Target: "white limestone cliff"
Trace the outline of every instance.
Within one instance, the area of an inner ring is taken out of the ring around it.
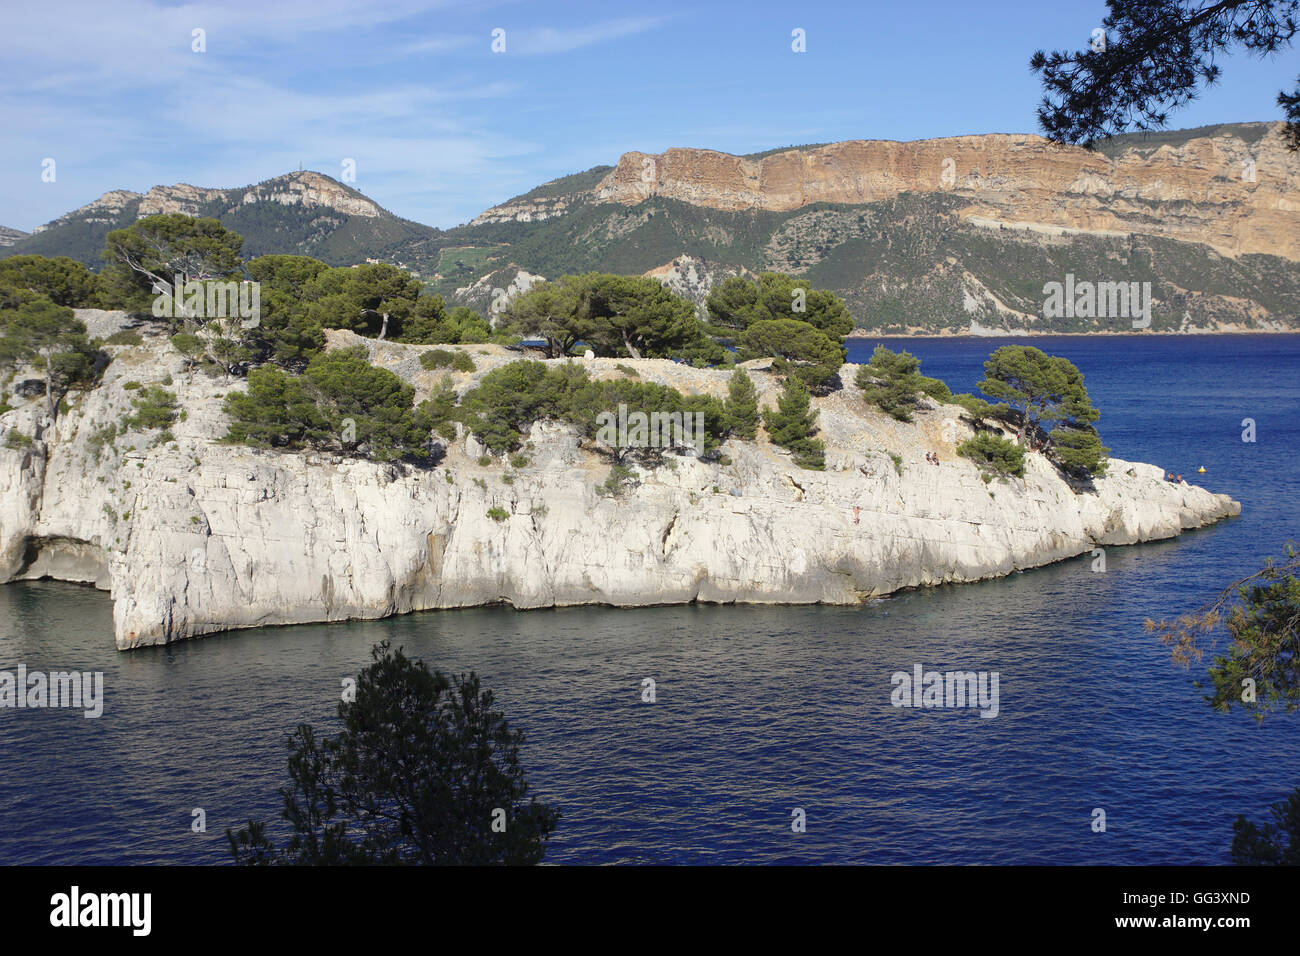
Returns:
[[[688,602],[853,603],[905,587],[977,580],[1068,558],[1104,546],[1170,537],[1240,511],[1227,496],[1163,481],[1159,467],[1115,461],[1093,490],[1077,494],[1040,455],[1030,454],[1025,479],[985,484],[975,466],[952,451],[970,432],[954,406],[935,407],[905,425],[867,408],[852,384],[818,402],[828,470],[804,471],[767,441],[727,443],[728,465],[678,456],[617,499],[596,493],[609,468],[563,425],[538,422],[529,437],[531,463],[520,469],[478,466],[478,445],[468,436],[452,444],[444,461],[428,470],[311,454],[283,453],[223,444],[222,395],[244,383],[183,370],[182,359],[161,336],[147,335],[142,346],[108,346],[114,357],[97,388],[70,396],[71,407],[41,433],[39,400],[21,404],[0,419],[0,581],[48,576],[112,590],[118,649],[159,644],[233,628],[380,617],[416,610],[506,602],[520,609],[592,603],[632,606]],[[168,376],[186,414],[173,428],[174,442],[158,443],[156,431],[104,438],[132,407],[127,382],[156,383]],[[723,396],[729,374],[650,360],[583,361],[593,376],[618,376],[617,364],[636,368],[642,379]],[[412,381],[422,399],[438,376],[419,367],[419,347],[369,341],[345,332],[330,332],[330,346],[365,343],[374,361]],[[458,389],[518,355],[494,346],[467,346],[478,371],[454,376]],[[81,311],[93,334],[105,335],[123,322],[121,314]],[[770,374],[753,373],[765,403],[774,404],[776,384]],[[487,515],[493,507],[508,512],[502,521]]]

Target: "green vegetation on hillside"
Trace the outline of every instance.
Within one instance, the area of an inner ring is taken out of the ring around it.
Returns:
[[[7,291],[0,287],[0,368],[14,370],[23,365],[33,366],[44,379],[46,414],[50,423],[55,420],[67,391],[74,387],[89,387],[96,381],[103,367],[97,341],[88,339],[86,325],[76,318],[73,309],[55,303],[43,296],[10,287]]]
[[[17,255],[6,259],[0,259],[0,289],[19,290],[47,298],[56,305],[67,307],[82,307],[96,300],[99,288],[98,277],[79,262],[67,257],[48,258],[38,255]]]
[[[698,450],[707,455],[733,433],[746,431],[746,409],[734,403],[730,409],[722,402],[708,395],[685,395],[670,387],[627,379],[593,381],[581,367],[570,362],[555,364],[527,360],[510,363],[487,374],[464,396],[459,417],[480,442],[499,455],[520,447],[525,432],[534,422],[551,419],[574,425],[582,438],[596,440],[618,463],[628,454],[652,465],[661,462],[664,451],[685,449],[686,442],[698,436],[703,446]],[[604,440],[610,436],[609,420],[621,410],[627,414],[676,416],[683,430],[632,435],[628,444]],[[704,432],[699,436],[683,434],[693,428],[695,414],[701,414]]]
[[[920,375],[920,360],[908,352],[895,353],[883,346],[877,346],[868,364],[859,367],[855,383],[862,391],[866,401],[879,407],[900,421],[912,421],[912,409],[917,407],[923,394],[943,403],[952,397],[946,384],[937,379]]]
[[[236,443],[288,449],[311,448],[387,461],[402,459],[426,463],[435,457],[432,420],[425,408],[413,408],[414,390],[391,372],[370,366],[363,346],[315,355],[300,376],[267,365],[249,373],[247,392],[230,392],[224,406],[231,423],[225,440]]]
[[[407,271],[384,263],[336,269],[310,257],[281,255],[242,260],[242,238],[214,220],[172,214],[147,217],[110,235],[103,255],[109,266],[97,277],[73,261],[24,256],[0,265],[0,358],[11,367],[36,362],[44,368],[52,416],[68,387],[91,382],[105,361],[64,302],[113,300],[158,326],[190,364],[249,376],[249,391],[229,396],[230,440],[288,448],[311,447],[390,460],[427,461],[434,453],[429,431],[463,421],[495,452],[513,449],[531,422],[548,417],[573,423],[588,438],[596,433],[601,413],[615,407],[706,422],[697,451],[708,454],[728,437],[753,438],[758,426],[757,391],[745,373],[733,375],[726,402],[637,380],[633,369],[619,365],[626,377],[615,382],[593,382],[576,366],[551,371],[539,363],[516,363],[486,375],[461,403],[445,380],[417,410],[411,392],[394,374],[370,366],[365,347],[324,353],[325,329],[346,329],[370,338],[413,344],[463,344],[541,335],[554,359],[581,347],[607,357],[668,358],[700,366],[731,367],[736,361],[768,358],[785,385],[778,407],[762,417],[770,435],[805,467],[821,467],[822,444],[814,438],[816,411],[802,392],[823,394],[838,386],[845,351],[840,341],[852,323],[842,299],[807,280],[778,273],[726,279],[706,298],[707,323],[694,305],[651,277],[588,273],[540,283],[506,305],[496,329],[467,307],[450,309]],[[1104,472],[1106,451],[1093,425],[1099,417],[1073,364],[1029,347],[1007,346],[992,353],[980,389],[998,405],[970,396],[952,397],[945,383],[922,375],[916,357],[879,347],[855,379],[866,401],[907,422],[924,397],[961,404],[975,420],[1000,419],[1015,426],[1019,443],[1044,450],[1065,474],[1082,480]],[[474,360],[461,350],[431,349],[419,355],[423,368],[474,372]],[[228,285],[224,308],[212,314],[213,289]],[[113,338],[123,344],[142,341],[138,332]]]
[[[958,455],[972,460],[983,472],[1001,477],[1023,477],[1024,473],[1025,451],[1020,445],[1002,436],[986,432],[981,432],[958,445],[956,450]]]
[[[502,312],[498,327],[517,334],[545,338],[551,358],[567,354],[579,341],[600,356],[627,357],[668,357],[691,361],[718,362],[725,358],[725,351],[708,337],[692,303],[677,296],[656,280],[642,277],[591,273],[578,276],[566,276],[537,286],[512,300]]]

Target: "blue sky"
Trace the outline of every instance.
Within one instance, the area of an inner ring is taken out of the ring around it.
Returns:
[[[44,0],[5,7],[0,38],[0,224],[28,230],[118,187],[142,192],[156,184],[240,187],[304,166],[341,178],[344,159],[356,160],[356,187],[400,216],[447,228],[546,180],[616,160],[622,152],[691,145],[740,153],[799,143],[878,138],[904,140],[984,132],[1033,132],[1040,86],[1026,64],[1037,47],[1079,49],[1105,13],[1103,0],[817,2],[542,2],[535,0],[344,2],[337,0],[232,0],[222,3],[165,3],[158,0]],[[1173,119],[1173,127],[1280,118],[1273,98],[1300,74],[1300,50],[1263,61],[1240,54],[1224,60],[1223,82]],[[805,30],[806,53],[791,52],[791,31]],[[41,182],[42,160],[56,160],[55,182]],[[192,52],[192,30],[206,32],[206,52]],[[505,30],[505,53],[492,52],[494,29]]]

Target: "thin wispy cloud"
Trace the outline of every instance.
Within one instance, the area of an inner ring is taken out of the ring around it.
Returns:
[[[483,37],[467,35],[446,35],[429,37],[403,46],[400,51],[401,55],[408,56],[445,53],[465,50],[477,43],[486,43]]]
[[[547,27],[507,32],[508,51],[526,55],[550,55],[567,53],[619,39],[635,36],[664,26],[672,18],[660,17],[623,18],[582,27],[556,28]]]

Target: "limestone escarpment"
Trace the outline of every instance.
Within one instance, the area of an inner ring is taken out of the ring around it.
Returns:
[[[469,436],[451,443],[445,460],[429,470],[316,455],[279,453],[223,444],[222,395],[243,384],[188,371],[163,337],[150,335],[141,346],[109,346],[115,356],[100,386],[72,400],[55,425],[38,434],[39,403],[24,404],[0,417],[0,427],[34,439],[0,442],[0,580],[49,575],[94,582],[111,590],[119,649],[167,642],[236,627],[380,617],[407,611],[506,602],[522,609],[594,602],[632,606],[693,601],[851,603],[909,586],[976,580],[1075,556],[1095,547],[1170,537],[1240,510],[1227,496],[1162,481],[1157,467],[1116,461],[1092,492],[1076,494],[1040,456],[1031,454],[1025,479],[985,485],[974,465],[953,455],[954,444],[970,434],[954,406],[934,407],[906,425],[866,408],[853,385],[818,401],[829,466],[824,473],[804,471],[767,441],[727,443],[728,464],[675,456],[618,499],[596,494],[609,465],[581,446],[568,426],[539,422],[530,435],[530,462],[505,481],[504,466],[480,467],[478,444]],[[156,432],[102,438],[131,406],[127,381],[156,382],[166,374],[187,415],[173,427],[175,442],[155,444]],[[594,377],[619,376],[619,364],[636,369],[643,380],[723,395],[729,373],[652,360],[600,359],[582,363]],[[437,378],[417,362],[422,347],[363,340],[347,332],[330,332],[331,346],[366,344],[375,363],[413,381],[421,398]],[[518,355],[495,346],[468,346],[478,371],[454,375],[458,389]],[[765,405],[775,401],[776,380],[758,369],[752,373]],[[96,334],[106,331],[114,317],[82,312]],[[933,450],[943,462],[937,467],[924,459]]]
[[[1192,138],[1178,145],[1128,146],[1112,157],[1099,152],[1057,145],[1035,135],[988,134],[908,142],[853,141],[781,151],[755,159],[702,149],[670,149],[661,154],[627,153],[590,193],[595,201],[637,204],[655,195],[716,209],[788,211],[815,203],[866,204],[908,193],[948,192],[966,202],[962,217],[991,226],[1025,224],[1101,234],[1139,233],[1207,244],[1225,255],[1265,253],[1300,259],[1300,157],[1288,151],[1277,124],[1268,124],[1268,131],[1253,143],[1228,133]]]

